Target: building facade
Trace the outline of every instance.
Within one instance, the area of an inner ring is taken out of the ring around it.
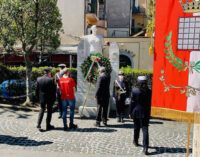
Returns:
[[[85,7],[85,31],[87,35],[91,33],[90,27],[93,25],[97,25],[98,30],[97,33],[103,36],[105,42],[109,42],[116,41],[120,48],[120,67],[130,66],[137,69],[146,69],[153,70],[153,56],[149,56],[148,51],[149,53],[150,42],[151,42],[150,38],[145,38],[145,34],[147,23],[147,0],[90,0],[86,0]],[[108,48],[105,48],[103,53],[108,55]]]
[[[61,36],[61,44],[59,48],[55,51],[48,53],[33,52],[30,56],[31,61],[34,63],[41,63],[38,65],[47,65],[56,66],[61,63],[65,63],[69,67],[77,67],[77,48],[80,41],[73,38],[70,36],[74,36],[78,38],[91,33],[90,27],[93,25],[97,25],[98,30],[96,34],[104,36],[104,42],[109,42],[116,41],[120,48],[120,67],[130,66],[137,69],[146,69],[153,70],[153,56],[149,56],[148,52],[150,44],[150,38],[141,37],[133,38],[132,35],[139,32],[146,27],[146,16],[147,0],[79,0],[58,0],[58,5],[60,12],[62,16],[63,28],[64,32]],[[5,55],[0,55],[0,62],[11,65],[20,65],[24,63],[23,56]],[[108,49],[105,45],[104,54],[108,56]]]

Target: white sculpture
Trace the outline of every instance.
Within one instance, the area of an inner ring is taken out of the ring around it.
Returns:
[[[85,44],[88,44],[89,46],[89,50],[87,55],[89,56],[91,54],[98,53],[102,53],[103,45],[103,40],[102,36],[96,34],[97,30],[96,26],[95,25],[91,27],[92,33],[93,34],[84,36],[85,42],[89,42]]]
[[[101,36],[96,34],[97,30],[97,29],[96,25],[94,25],[91,27],[92,33],[91,35],[86,35],[82,37],[72,36],[74,35],[68,35],[71,37],[77,40],[82,41],[80,40],[84,41],[84,55],[89,56],[90,56],[90,54],[98,53],[102,53],[103,45],[104,47],[103,37]]]

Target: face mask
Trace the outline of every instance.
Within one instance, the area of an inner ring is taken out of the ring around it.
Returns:
[[[123,80],[124,78],[125,77],[120,75],[119,78],[119,80]]]

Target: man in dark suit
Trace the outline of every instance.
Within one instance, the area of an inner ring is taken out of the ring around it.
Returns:
[[[109,102],[110,94],[109,85],[110,87],[110,76],[108,76],[105,72],[105,68],[103,67],[102,66],[99,70],[99,77],[97,78],[96,89],[95,97],[95,101],[97,101],[97,113],[96,122],[95,126],[100,127],[100,123],[102,119],[105,126],[107,126],[107,115]]]
[[[41,109],[40,110],[37,125],[37,127],[40,131],[41,129],[41,124],[46,107],[47,107],[47,113],[46,126],[46,130],[49,130],[54,128],[55,127],[50,124],[52,115],[52,107],[54,102],[56,98],[56,86],[54,80],[51,76],[51,72],[52,68],[46,68],[44,71],[44,75],[41,77],[37,78],[37,82],[36,93],[39,99],[41,105]]]
[[[148,153],[149,140],[149,136],[148,129],[150,116],[151,108],[151,91],[148,87],[147,85],[147,81],[146,76],[139,76],[138,78],[137,87],[132,90],[131,95],[131,100],[129,114],[134,120],[134,138],[133,142],[135,146],[138,146],[138,143],[140,128],[142,128],[143,134],[143,152],[146,156]]]

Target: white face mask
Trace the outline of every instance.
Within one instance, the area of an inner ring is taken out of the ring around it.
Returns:
[[[119,78],[119,80],[123,80],[124,78],[124,76],[120,75]]]

